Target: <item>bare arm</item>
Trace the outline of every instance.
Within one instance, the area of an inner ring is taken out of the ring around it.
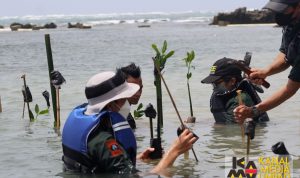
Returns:
[[[181,134],[175,141],[170,148],[165,154],[161,160],[158,164],[151,172],[153,173],[160,174],[164,172],[166,168],[171,167],[178,156],[192,148],[194,142],[195,143],[196,142],[198,138],[193,136],[193,133],[191,132],[187,129],[185,129]]]
[[[288,99],[296,93],[300,86],[300,83],[289,79],[287,84],[281,88],[281,89],[276,92],[270,97],[268,98],[264,101],[258,104],[257,107],[259,111],[267,111],[272,109],[276,107]]]
[[[270,66],[266,69],[267,73],[267,76],[273,75],[274,74],[279,73],[285,70],[290,66],[288,65],[290,64],[286,63],[285,58],[285,54],[281,52],[280,52]]]
[[[270,97],[258,104],[256,106],[259,111],[264,112],[272,109],[279,105],[288,99],[295,94],[298,90],[300,86],[300,83],[289,79],[287,84],[279,90],[276,92]],[[246,118],[250,118],[253,117],[251,107],[248,107],[244,105],[241,105],[234,109],[234,115],[237,121],[237,122],[242,123]]]
[[[251,69],[250,79],[264,79],[268,76],[278,73],[279,73],[285,70],[289,67],[289,65],[285,60],[285,54],[281,52],[279,52],[279,53],[273,62],[267,68],[263,69]],[[256,83],[260,84],[260,82],[258,80]]]

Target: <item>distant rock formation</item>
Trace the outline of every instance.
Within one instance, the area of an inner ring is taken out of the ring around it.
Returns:
[[[274,18],[274,13],[270,11],[264,10],[259,10],[247,11],[247,8],[245,7],[241,8],[239,8],[234,11],[235,12],[225,13],[218,13],[218,15],[216,16],[214,16],[212,23],[209,25],[218,25],[223,26],[231,24],[250,24],[269,23],[275,23]]]
[[[5,27],[1,25],[0,24],[0,29],[3,29]]]
[[[74,28],[85,29],[89,29],[92,27],[90,26],[84,25],[81,23],[77,23],[73,25],[74,24],[68,23],[68,28]]]
[[[46,24],[45,23],[44,28],[49,29],[53,29],[57,28],[57,25],[55,23],[51,22],[52,23]]]
[[[13,23],[10,26],[10,27],[12,31],[16,31],[20,29],[30,29],[34,30],[47,29],[52,29],[57,28],[57,25],[54,23],[45,24],[44,26],[40,26],[32,24],[26,24],[16,23],[17,22]]]

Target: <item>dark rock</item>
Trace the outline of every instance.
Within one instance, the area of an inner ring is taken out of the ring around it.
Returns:
[[[88,26],[81,24],[83,23],[77,23],[73,25],[74,24],[68,23],[68,28],[73,28],[86,29],[90,29],[91,27],[92,26]]]
[[[22,28],[25,29],[31,29],[35,26],[33,25],[28,23],[28,24],[23,25]]]
[[[57,25],[55,23],[51,22],[52,23],[47,24],[46,23],[43,27],[47,29],[53,29],[57,28]]]
[[[250,24],[269,23],[275,23],[274,18],[274,13],[270,11],[264,10],[259,10],[247,11],[246,7],[242,7],[244,8],[239,8],[234,11],[235,12],[225,13],[218,13],[218,15],[214,17],[212,22],[211,25],[219,25],[224,26],[230,24]]]
[[[3,29],[5,27],[1,25],[0,24],[0,29]]]
[[[24,24],[14,22],[14,23],[11,24],[10,27],[12,31],[16,31],[24,26],[22,25]]]

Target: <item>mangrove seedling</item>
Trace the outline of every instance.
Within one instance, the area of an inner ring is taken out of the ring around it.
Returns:
[[[37,119],[39,115],[49,114],[47,113],[49,113],[49,109],[48,108],[40,111],[38,104],[36,104],[35,107],[35,112],[36,114],[35,119]]]
[[[187,75],[186,73],[187,82],[188,94],[189,98],[190,110],[191,117],[193,117],[193,113],[192,100],[191,96],[190,87],[189,81],[192,76],[191,69],[195,69],[195,66],[192,65],[192,61],[194,60],[195,56],[195,52],[193,51],[189,52],[187,52],[187,56],[183,59],[185,62],[187,69]]]
[[[156,44],[152,44],[152,48],[153,48],[156,54],[154,58],[153,56],[154,64],[154,75],[155,79],[154,84],[156,88],[157,101],[158,119],[158,123],[159,129],[162,125],[163,127],[163,120],[162,101],[162,95],[161,84],[161,80],[160,76],[159,76],[155,66],[156,64],[159,68],[160,72],[164,69],[167,59],[174,55],[174,51],[172,50],[168,52],[167,51],[167,41],[165,40],[161,49],[162,50],[159,50]]]
[[[134,110],[134,119],[138,119],[142,117],[144,114],[143,105],[144,104],[140,103],[137,108],[138,109]]]

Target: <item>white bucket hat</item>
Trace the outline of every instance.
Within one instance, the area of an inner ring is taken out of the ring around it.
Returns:
[[[90,78],[86,85],[85,92],[88,102],[87,109],[85,113],[87,115],[98,114],[106,105],[112,101],[113,101],[124,98],[128,98],[134,95],[139,89],[139,85],[132,83],[128,83],[126,82],[124,74],[119,70],[118,69],[117,73],[111,72],[113,71],[99,73],[95,75]]]

